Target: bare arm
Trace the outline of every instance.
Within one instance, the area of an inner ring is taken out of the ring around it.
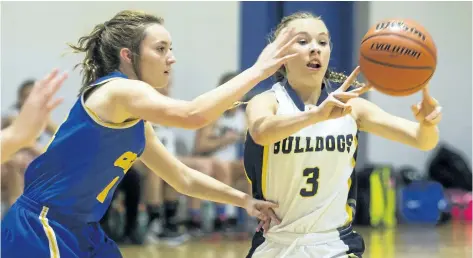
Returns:
[[[226,134],[221,137],[216,137],[212,135],[212,131],[214,127],[213,125],[210,125],[200,129],[196,132],[195,149],[195,154],[199,154],[217,151],[218,150],[223,147],[233,143],[238,140],[238,135],[234,134]]]
[[[246,205],[252,198],[248,195],[218,181],[198,171],[192,169],[186,166],[167,151],[156,136],[151,126],[147,123],[146,128],[146,148],[141,158],[145,165],[179,192],[196,198],[205,199],[217,202],[231,204],[240,207],[246,207]]]
[[[268,145],[277,142],[310,125],[317,122],[315,116],[309,111],[299,113],[291,115],[276,115],[277,108],[278,104],[274,93],[266,92],[255,97],[249,102],[247,108],[246,107],[248,125],[250,134],[255,142],[261,145]]]
[[[115,104],[122,106],[125,111],[129,114],[129,117],[138,117],[151,122],[167,126],[178,127],[189,129],[195,129],[203,127],[220,117],[232,104],[240,99],[252,88],[263,79],[260,72],[256,69],[249,68],[231,80],[221,86],[199,96],[191,101],[176,100],[165,96],[159,93],[149,85],[143,82],[134,80],[119,80],[110,83],[116,83],[115,87],[111,87],[111,98]]]
[[[424,123],[413,122],[403,118],[395,116],[386,112],[373,103],[361,98],[355,98],[349,102],[352,106],[360,128],[360,130],[368,132],[390,140],[402,143],[425,151],[433,149],[437,145],[439,138],[439,132],[437,126]]]
[[[273,74],[280,68],[282,64],[297,56],[297,54],[288,54],[288,49],[297,41],[297,36],[294,29],[283,30],[273,43],[266,46],[253,66],[249,68],[221,86],[198,97],[191,101],[180,101],[165,97],[157,92],[144,82],[125,80],[119,80],[124,83],[120,87],[116,87],[112,96],[114,104],[123,107],[125,111],[129,113],[131,117],[138,117],[159,124],[190,129],[197,129],[205,126],[218,118],[235,102],[241,99],[246,93],[260,82]],[[190,88],[195,85],[189,85]]]
[[[58,77],[58,70],[54,70],[50,74],[40,81],[36,82],[20,113],[10,126],[2,130],[0,138],[1,138],[1,161],[2,163],[8,160],[16,151],[32,143],[44,129],[49,118],[50,112],[62,102],[62,99],[53,99],[54,94],[58,91],[64,81],[67,77],[67,73]]]

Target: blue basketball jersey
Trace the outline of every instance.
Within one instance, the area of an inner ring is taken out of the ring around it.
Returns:
[[[84,94],[82,94],[75,103],[70,112],[55,134],[46,151],[31,163],[25,174],[25,186],[24,195],[31,199],[65,215],[70,215],[84,222],[96,222],[100,220],[109,206],[116,187],[137,158],[142,154],[145,146],[144,121],[139,119],[118,124],[112,124],[103,121],[85,106]],[[114,79],[127,78],[123,73],[116,72],[97,80],[90,88],[96,87]]]

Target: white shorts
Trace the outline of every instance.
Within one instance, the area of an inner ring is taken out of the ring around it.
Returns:
[[[247,257],[248,258],[312,258],[357,257],[361,258],[365,248],[364,242],[361,236],[349,227],[339,231],[335,231],[324,233],[297,234],[284,232],[278,233],[269,233],[264,236],[259,232],[253,237],[252,246]]]

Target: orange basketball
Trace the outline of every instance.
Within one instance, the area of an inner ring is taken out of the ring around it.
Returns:
[[[386,94],[396,96],[406,96],[414,93],[420,90],[429,82],[435,71],[437,63],[437,50],[434,42],[431,36],[423,26],[411,20],[401,19],[387,19],[379,22],[368,30],[361,43],[359,64],[361,71],[368,82],[379,91]]]

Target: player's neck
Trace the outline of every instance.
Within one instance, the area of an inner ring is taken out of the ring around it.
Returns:
[[[129,79],[136,80],[138,79],[138,77],[133,70],[133,69],[123,65],[120,65],[119,70],[122,73],[126,75]]]
[[[301,82],[293,81],[289,79],[288,80],[289,85],[294,89],[294,90],[304,103],[305,104],[309,104],[316,105],[321,93],[321,89],[322,81],[316,83],[312,82],[309,84]]]

